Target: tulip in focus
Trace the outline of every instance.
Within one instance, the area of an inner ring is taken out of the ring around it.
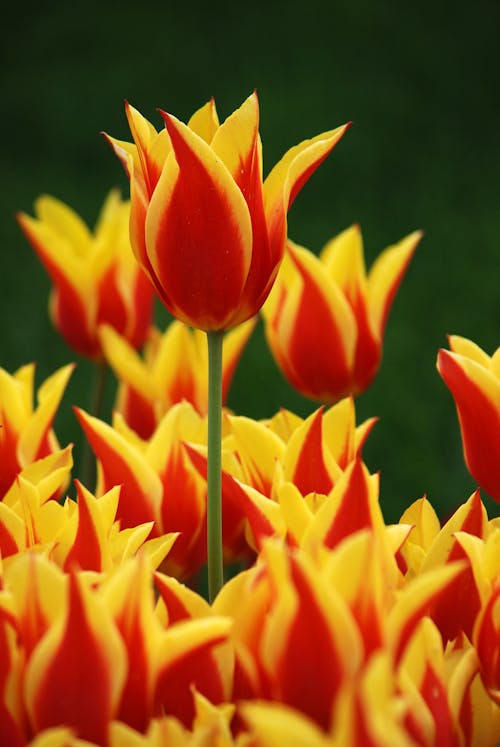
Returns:
[[[127,339],[133,347],[138,348],[143,344],[151,321],[153,290],[148,280],[135,261],[130,246],[128,227],[130,208],[128,201],[122,201],[116,191],[110,191],[93,234],[84,222],[69,206],[50,196],[42,196],[35,203],[36,219],[21,212],[18,216],[20,225],[52,280],[54,285],[50,299],[50,314],[54,325],[70,347],[83,356],[93,359],[101,357],[101,347],[98,335],[99,324],[108,323]]]
[[[288,252],[272,292],[263,310],[267,340],[277,363],[290,384],[307,397],[324,402],[333,402],[350,394],[358,395],[367,388],[376,374],[381,360],[383,335],[392,301],[422,234],[415,232],[382,252],[367,275],[365,269],[360,226],[354,225],[327,243],[318,258],[304,248],[288,242]]]
[[[479,346],[467,339],[457,336],[449,336],[450,351],[441,349],[438,354],[437,366],[440,374],[454,398],[461,430],[465,460],[470,473],[479,484],[495,501],[500,502],[500,348],[490,357]]]
[[[258,100],[255,92],[220,125],[213,99],[197,111],[186,125],[170,114],[161,111],[166,128],[159,133],[136,109],[126,103],[126,112],[134,144],[107,138],[126,169],[131,184],[131,243],[138,261],[149,276],[164,304],[174,316],[191,326],[207,331],[226,330],[253,317],[265,301],[275,279],[284,252],[287,225],[286,214],[303,184],[330,152],[346,130],[346,126],[321,134],[290,149],[263,182]]]

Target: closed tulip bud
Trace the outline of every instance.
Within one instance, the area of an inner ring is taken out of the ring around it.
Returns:
[[[170,114],[161,111],[166,129],[159,133],[137,110],[127,104],[126,111],[135,145],[108,138],[130,177],[132,203],[130,229],[131,240],[136,257],[151,279],[163,303],[175,317],[191,326],[208,331],[227,330],[249,319],[260,309],[274,282],[285,247],[287,211],[301,187],[346,131],[346,126],[321,134],[290,149],[263,182],[258,100],[255,92],[220,125],[213,100],[196,112],[186,125]]]

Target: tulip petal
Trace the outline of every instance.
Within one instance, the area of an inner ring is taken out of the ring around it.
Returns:
[[[349,127],[347,124],[304,141],[288,150],[279,162],[275,165],[264,182],[264,199],[271,247],[275,244],[280,245],[284,242],[286,234],[286,214],[301,188],[331,151]]]
[[[469,339],[456,335],[448,335],[448,342],[452,352],[474,361],[485,368],[489,370],[491,362],[490,356],[475,343]]]
[[[245,320],[261,306],[268,293],[276,275],[283,248],[279,247],[279,252],[273,252],[269,242],[263,199],[262,180],[262,164],[261,145],[258,131],[259,115],[257,96],[254,92],[219,128],[212,142],[212,148],[222,159],[242,193],[247,203],[252,222],[253,242],[251,262],[243,295],[243,304],[233,322]]]
[[[305,554],[287,553],[279,546],[270,542],[266,547],[265,555],[274,588],[275,600],[267,618],[261,646],[261,656],[272,684],[273,699],[286,703],[301,711],[310,717],[326,731],[331,725],[332,713],[335,697],[344,682],[350,679],[360,663],[360,643],[356,627],[348,610],[340,596],[320,578]]]
[[[289,242],[290,255],[300,274],[301,285],[297,284],[290,289],[282,305],[266,326],[266,335],[273,352],[281,363],[286,363],[285,372],[294,386],[307,396],[327,402],[336,400],[349,393],[351,370],[356,341],[356,323],[350,307],[338,288],[327,276],[321,263],[312,253]],[[280,280],[278,276],[277,285],[278,292]]]
[[[326,547],[334,548],[346,537],[364,529],[372,529],[380,534],[384,525],[382,516],[378,502],[378,479],[376,475],[370,475],[361,459],[357,458],[347,468],[336,484],[330,495],[315,515],[308,532],[308,541],[314,542],[313,538],[318,538]]]
[[[283,457],[284,446],[280,438],[262,424],[250,418],[242,417],[229,417],[231,430],[235,438],[238,458],[242,460],[246,473],[246,481],[265,495],[270,497],[275,470],[276,461]]]
[[[357,224],[342,232],[327,243],[320,255],[320,260],[325,267],[329,276],[341,290],[352,309],[357,325],[356,347],[353,366],[353,381],[351,387],[354,394],[364,391],[372,381],[378,369],[381,356],[381,340],[378,328],[373,324],[368,293],[361,231]]]
[[[78,570],[94,570],[98,572],[109,569],[111,565],[111,558],[103,519],[99,510],[97,500],[85,488],[79,481],[75,481],[77,490],[78,508],[78,523],[76,535],[69,553],[66,558],[64,566],[65,571]],[[117,507],[118,496],[115,505]]]
[[[38,390],[38,407],[30,419],[19,440],[17,449],[20,462],[23,466],[32,462],[37,458],[47,455],[47,438],[58,407],[70,377],[74,369],[74,364],[69,364],[51,375]]]
[[[219,121],[214,100],[212,97],[208,102],[194,113],[188,121],[188,127],[206,142],[210,144],[219,127]]]
[[[280,744],[290,747],[332,747],[332,742],[316,724],[301,713],[289,707],[277,703],[255,702],[248,702],[241,706],[243,718],[250,724],[253,733],[256,737],[258,747],[275,747]]]
[[[140,165],[143,180],[149,197],[151,197],[160,175],[160,168],[155,168],[156,164],[148,158],[152,145],[158,137],[158,133],[152,124],[136,109],[127,102],[125,104],[126,115],[133,138],[137,148],[137,161]]]
[[[294,432],[289,441],[283,456],[284,477],[295,485],[304,496],[313,492],[317,493],[328,494],[336,480],[341,474],[340,470],[324,447],[323,438],[323,409],[319,408]]]
[[[376,259],[370,270],[368,278],[368,297],[371,316],[374,328],[378,332],[379,340],[383,336],[388,314],[395,295],[410,261],[423,235],[422,231],[416,231],[394,245],[384,250]]]
[[[389,646],[394,656],[394,660],[397,664],[403,655],[411,635],[427,611],[431,603],[438,599],[442,594],[446,593],[448,589],[460,575],[465,565],[461,562],[458,562],[437,568],[413,579],[402,591],[390,613],[386,623],[386,634]]]
[[[82,410],[75,408],[75,413],[102,467],[104,482],[104,490],[108,490],[116,485],[122,485],[117,516],[122,522],[122,527],[133,527],[144,522],[157,520],[159,516],[159,508],[162,496],[162,486],[158,476],[135,448],[110,426],[87,414]]]
[[[73,727],[80,737],[102,744],[107,744],[108,726],[113,717],[124,680],[126,668],[124,647],[108,613],[97,598],[90,594],[76,575],[70,575],[66,614],[60,616],[33,653],[26,676],[26,698],[32,723],[37,730],[65,724]]]
[[[214,703],[223,702],[226,696],[221,676],[215,658],[208,656],[215,646],[227,640],[232,626],[232,619],[213,616],[179,623],[167,629],[162,643],[156,653],[159,671],[155,691],[155,711],[173,714],[183,722],[185,726],[190,726],[195,714],[191,691],[191,684]]]
[[[74,256],[66,243],[37,221],[24,214],[17,214],[18,221],[25,235],[35,250],[50,277],[54,285],[49,307],[52,320],[68,344],[84,355],[93,356],[97,353],[92,329],[97,310],[90,277],[83,257]]]
[[[476,362],[461,355],[444,350],[439,350],[437,366],[440,374],[453,395],[459,419],[466,463],[470,472],[484,490],[496,501],[500,503],[500,381],[492,372]]]
[[[248,97],[241,107],[232,113],[217,130],[211,143],[212,149],[225,165],[244,196],[252,214],[251,204],[253,199],[262,193],[261,185],[262,181],[262,176],[258,161],[255,163],[255,152],[258,135],[259,113],[257,97],[255,93]],[[256,196],[253,193],[257,184],[259,188]]]

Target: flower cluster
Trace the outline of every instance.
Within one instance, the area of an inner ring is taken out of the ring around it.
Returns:
[[[55,282],[51,305],[54,325],[77,352],[111,366],[117,381],[116,407],[110,424],[95,413],[75,408],[76,419],[96,460],[96,484],[72,478],[72,446],[60,447],[52,427],[74,365],[55,371],[35,392],[33,363],[12,374],[0,368],[0,744],[9,747],[351,747],[494,747],[500,738],[500,519],[488,516],[480,490],[500,503],[500,349],[491,357],[470,340],[450,336],[450,350],[438,351],[438,370],[456,402],[467,467],[480,487],[443,523],[425,497],[412,503],[396,524],[386,524],[379,499],[379,477],[364,462],[363,449],[377,418],[358,423],[354,397],[370,384],[380,364],[383,334],[392,300],[421,236],[417,231],[383,252],[366,276],[359,228],[355,225],[330,241],[319,258],[286,239],[286,211],[300,188],[342,135],[343,127],[293,147],[263,183],[256,94],[220,126],[213,101],[198,110],[186,126],[167,113],[160,133],[127,103],[134,144],[109,138],[131,177],[131,203],[109,197],[94,237],[70,209],[46,197],[37,204],[38,220],[20,215],[21,225]],[[204,598],[203,569],[207,560],[207,481],[210,435],[207,378],[209,364],[200,329],[223,334],[222,401],[261,307],[267,339],[278,364],[294,387],[322,404],[304,419],[285,408],[261,421],[223,409],[221,447],[222,541],[227,580],[212,603]],[[152,286],[177,317],[162,334],[150,321]],[[131,244],[124,238],[123,223],[130,221]]]

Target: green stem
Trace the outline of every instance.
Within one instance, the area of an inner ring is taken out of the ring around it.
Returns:
[[[93,416],[99,418],[102,416],[108,368],[107,364],[103,359],[95,364],[95,375],[94,386],[92,391],[89,412]],[[84,438],[81,456],[80,480],[86,487],[90,489],[90,485],[93,480],[95,481],[95,472],[92,452],[89,444],[86,438]]]
[[[207,486],[207,542],[208,564],[208,583],[209,601],[212,602],[223,585],[222,523],[221,492],[221,448],[222,426],[222,363],[223,333],[218,331],[207,331],[209,380],[208,389],[208,463]]]

